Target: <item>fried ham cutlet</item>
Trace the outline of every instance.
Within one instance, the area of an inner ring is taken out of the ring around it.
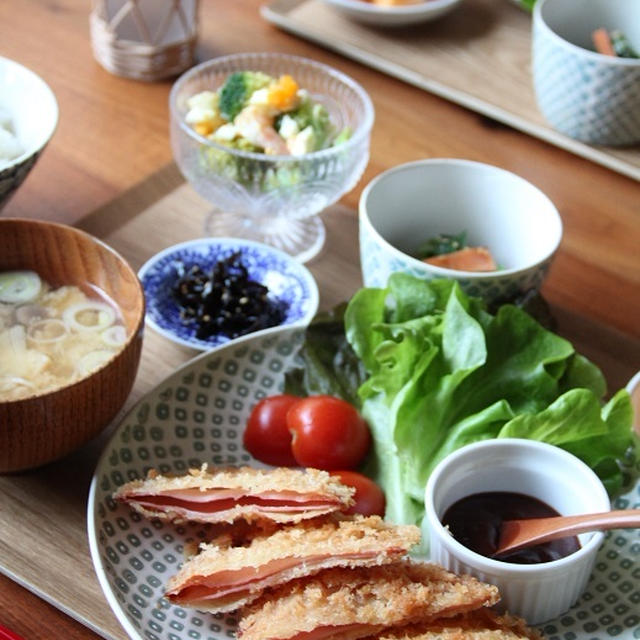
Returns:
[[[242,640],[351,640],[377,634],[389,628],[412,623],[422,623],[492,605],[500,599],[496,586],[484,584],[469,576],[457,576],[436,565],[405,562],[373,567],[329,569],[311,578],[294,581],[268,593],[241,611],[237,634]]]
[[[279,523],[292,523],[344,510],[353,504],[354,489],[342,485],[338,478],[330,476],[327,472],[313,469],[295,469],[283,468],[264,470],[247,467],[219,469],[209,472],[204,464],[200,469],[191,469],[187,475],[171,477],[151,472],[146,479],[129,482],[118,489],[113,495],[114,499],[128,504],[145,516],[173,522],[189,521],[203,523],[232,523],[240,518],[250,522],[267,520]]]
[[[266,588],[276,587],[295,579],[311,576],[329,568],[379,565],[400,559],[421,537],[417,526],[396,526],[385,523],[379,516],[347,518],[343,519],[329,519],[321,524],[303,523],[282,529],[269,536],[258,537],[247,546],[221,548],[215,544],[201,546],[201,552],[184,564],[179,573],[168,581],[166,597],[173,602],[206,611],[217,612],[234,610],[257,599]]]
[[[500,615],[486,608],[481,608],[468,613],[448,618],[442,618],[430,623],[415,625],[409,625],[388,630],[376,636],[376,640],[542,640],[541,634],[537,631],[528,627],[525,621],[520,618],[506,614]]]

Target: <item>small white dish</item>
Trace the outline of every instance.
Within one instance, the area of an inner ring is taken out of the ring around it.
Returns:
[[[411,25],[438,19],[451,11],[463,0],[427,0],[413,4],[394,6],[382,6],[361,0],[324,0],[324,2],[347,17],[366,24],[390,27]]]
[[[515,615],[521,616],[531,625],[543,623],[564,613],[576,602],[585,589],[594,566],[597,552],[604,539],[602,531],[578,536],[581,546],[579,550],[560,559],[538,564],[517,564],[488,558],[472,551],[456,540],[442,524],[441,519],[448,508],[463,497],[478,493],[504,491],[525,494],[541,500],[562,515],[570,515],[608,511],[611,507],[606,489],[594,472],[578,458],[555,446],[531,440],[506,438],[478,442],[462,448],[442,460],[429,478],[425,493],[426,516],[430,534],[430,551],[432,560],[455,572],[468,573],[497,586],[502,596],[500,606]]]
[[[235,238],[203,238],[174,245],[156,254],[141,267],[138,274],[143,286],[147,307],[146,320],[153,329],[174,342],[187,347],[203,351],[237,340],[223,333],[217,333],[205,338],[197,338],[195,324],[185,324],[181,319],[179,306],[172,294],[172,287],[178,277],[176,266],[180,262],[187,268],[197,264],[205,271],[209,271],[221,260],[238,252],[250,279],[268,287],[268,298],[282,304],[284,308],[284,320],[278,325],[252,332],[254,334],[263,334],[283,326],[294,327],[307,325],[316,313],[319,301],[319,295],[316,282],[309,270],[289,255],[279,250],[257,242]]]

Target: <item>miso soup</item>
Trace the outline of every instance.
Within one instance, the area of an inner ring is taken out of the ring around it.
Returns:
[[[52,391],[88,376],[116,355],[127,341],[127,333],[118,309],[104,298],[88,297],[78,286],[62,286],[54,289],[33,271],[0,271],[0,402],[16,400]]]

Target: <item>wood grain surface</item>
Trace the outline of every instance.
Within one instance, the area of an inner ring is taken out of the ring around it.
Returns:
[[[112,428],[90,445],[60,462],[26,474],[0,477],[0,571],[12,577],[105,637],[120,640],[126,637],[108,607],[93,572],[86,537],[86,493],[100,452]],[[79,227],[102,238],[118,251],[137,269],[153,254],[171,244],[199,237],[210,205],[184,183],[175,165],[169,165],[121,197],[78,222]],[[325,250],[308,265],[317,280],[321,294],[320,309],[327,309],[346,299],[362,285],[358,263],[357,220],[353,210],[338,204],[322,214],[328,230]],[[631,376],[640,358],[640,342],[560,308],[554,308],[553,312],[558,321],[558,331],[573,341],[579,349],[601,366],[613,389],[623,385]],[[147,328],[138,378],[126,405],[126,410],[196,352],[172,343]],[[25,529],[31,530],[29,546],[22,544]]]
[[[285,29],[450,100],[636,179],[640,181],[640,145],[621,148],[588,145],[557,132],[547,124],[536,104],[531,69],[531,15],[509,2],[490,0],[465,0],[464,8],[432,23],[403,28],[379,29],[354,21],[320,0],[273,0],[263,8],[264,17]]]
[[[336,239],[330,234],[329,250],[344,237],[352,275],[357,269],[354,210],[363,187],[377,173],[400,163],[428,157],[460,157],[489,163],[515,172],[544,190],[560,210],[565,228],[562,245],[543,289],[563,330],[570,328],[575,343],[603,366],[614,388],[640,366],[637,340],[640,335],[640,191],[637,182],[419,89],[275,28],[261,18],[258,0],[202,1],[198,59],[242,51],[285,51],[317,59],[341,69],[368,88],[376,108],[370,163],[359,185],[343,199],[339,215],[352,226]],[[88,25],[89,5],[83,0],[24,0],[0,3],[0,54],[25,64],[43,77],[53,89],[60,104],[60,122],[53,139],[29,177],[3,211],[4,215],[75,223],[81,221],[106,238],[127,222],[128,211],[144,211],[181,187],[181,180],[172,167],[164,169],[172,159],[168,136],[167,101],[171,82],[144,84],[112,76],[92,59]],[[19,484],[21,497],[8,503],[0,497],[0,541],[10,529],[13,542],[0,545],[0,560],[13,562],[33,576],[45,575],[59,593],[75,602],[98,609],[104,619],[116,625],[103,599],[88,587],[95,580],[88,558],[83,524],[88,479],[100,447],[100,441],[64,462],[34,473],[0,479],[0,493]],[[33,640],[52,637],[95,638],[95,634],[50,607],[6,577],[0,577],[0,622]],[[351,292],[333,265],[321,286],[324,305]],[[42,515],[30,496],[39,490],[52,500]],[[140,394],[153,383],[145,379],[146,355],[135,393]],[[168,231],[164,240],[167,246],[179,238]],[[185,219],[193,214],[188,205],[179,214]],[[150,350],[154,337],[150,337],[144,348]],[[27,514],[28,526],[17,516]],[[75,600],[78,589],[87,593]]]

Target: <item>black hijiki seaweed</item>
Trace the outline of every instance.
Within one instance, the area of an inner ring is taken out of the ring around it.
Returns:
[[[228,257],[220,260],[208,271],[204,271],[197,263],[188,267],[181,261],[174,263],[178,279],[172,288],[172,294],[179,306],[181,319],[185,325],[197,325],[196,338],[205,340],[213,335],[223,334],[231,339],[252,332],[281,324],[286,316],[287,304],[283,301],[271,298],[267,287],[251,279],[246,267],[242,262],[239,252],[235,252]]]

